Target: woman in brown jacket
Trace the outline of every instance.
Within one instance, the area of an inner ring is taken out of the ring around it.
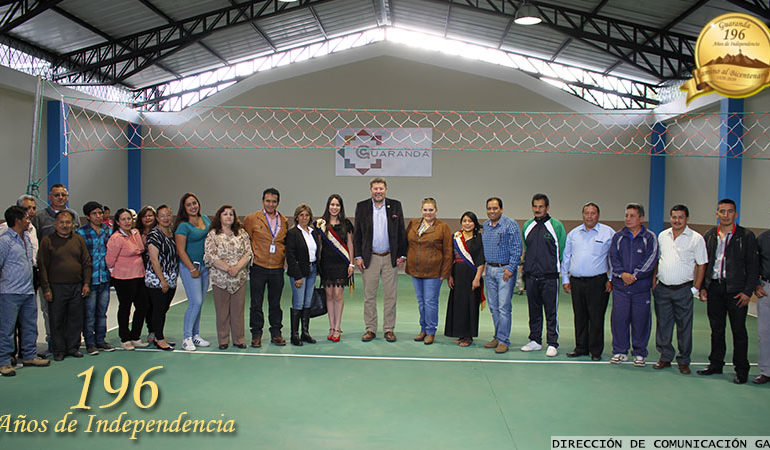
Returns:
[[[421,331],[414,339],[428,345],[433,343],[438,323],[438,298],[442,282],[449,277],[453,260],[452,235],[447,224],[440,220],[436,219],[437,207],[436,201],[432,198],[424,198],[421,208],[422,218],[412,220],[407,228],[408,247],[406,272],[413,277],[413,283],[418,303]]]

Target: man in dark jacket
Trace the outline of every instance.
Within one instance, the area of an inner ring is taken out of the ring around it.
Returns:
[[[701,375],[722,374],[726,351],[725,336],[726,316],[730,321],[734,346],[733,359],[736,375],[733,380],[735,384],[743,384],[747,381],[749,369],[748,353],[748,337],[745,323],[748,310],[747,306],[759,279],[759,267],[756,238],[752,232],[736,224],[736,203],[730,199],[721,199],[718,204],[716,215],[720,223],[704,235],[708,256],[708,263],[703,287],[700,292],[700,299],[707,302],[707,312],[711,329],[711,352],[709,356],[709,366],[696,372]]]
[[[355,215],[354,249],[355,263],[362,274],[364,289],[364,317],[366,330],[361,341],[368,342],[375,338],[377,327],[377,312],[376,301],[379,279],[382,278],[384,298],[383,313],[383,329],[385,339],[389,342],[397,341],[394,331],[396,316],[396,296],[398,276],[397,266],[402,268],[406,260],[407,244],[403,213],[401,203],[397,200],[386,198],[387,184],[385,178],[373,178],[370,182],[371,198],[362,201],[357,204]]]

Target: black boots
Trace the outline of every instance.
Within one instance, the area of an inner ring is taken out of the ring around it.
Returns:
[[[301,340],[305,342],[313,344],[317,342],[309,334],[310,309],[306,308],[301,311],[302,317],[302,329]]]
[[[297,310],[292,308],[290,311],[291,331],[291,335],[290,340],[292,345],[301,346],[303,345],[302,341],[299,336],[299,326],[300,318],[303,313],[303,310]]]

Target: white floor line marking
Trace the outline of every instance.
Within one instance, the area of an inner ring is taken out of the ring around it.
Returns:
[[[332,355],[304,354],[288,354],[237,352],[201,351],[188,352],[183,350],[176,350],[172,352],[167,352],[156,349],[143,348],[135,350],[139,352],[161,352],[169,354],[185,354],[192,355],[199,354],[223,356],[277,357],[294,358],[337,359],[366,360],[409,361],[434,362],[465,362],[488,363],[519,364],[566,364],[589,365],[605,365],[610,364],[609,361],[567,361],[557,360],[553,361],[525,360],[503,360],[471,358],[439,358],[388,356]],[[707,366],[707,362],[701,363],[691,363],[690,366]],[[733,365],[728,363],[725,367]],[[625,365],[631,365],[630,362]]]

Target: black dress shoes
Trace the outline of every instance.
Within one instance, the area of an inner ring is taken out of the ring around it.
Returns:
[[[81,358],[85,356],[81,352],[77,350],[75,351],[69,352],[68,351],[67,356],[75,357],[76,358]]]
[[[708,376],[716,374],[722,374],[723,372],[722,368],[717,369],[710,366],[708,366],[704,369],[698,370],[697,373],[699,375]]]
[[[748,378],[748,374],[736,374],[734,378],[733,377],[733,382],[736,384],[743,384],[747,383]]]
[[[569,358],[573,358],[582,356],[586,356],[589,354],[585,352],[580,352],[576,350],[573,350],[573,351],[566,354],[567,357]]]
[[[591,355],[591,360],[594,361],[601,361],[601,355]]]

